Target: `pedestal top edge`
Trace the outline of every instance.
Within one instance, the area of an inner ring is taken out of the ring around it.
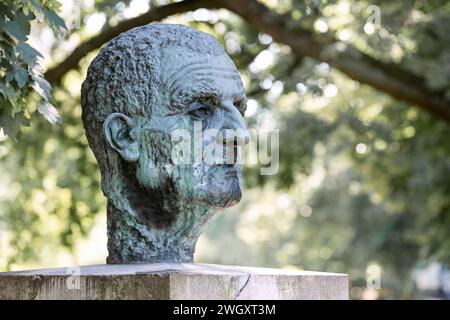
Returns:
[[[154,263],[152,264],[112,264],[79,266],[70,267],[41,269],[6,272],[0,273],[0,276],[58,276],[71,275],[94,276],[105,276],[128,275],[159,273],[183,273],[227,275],[242,274],[284,276],[291,275],[296,276],[347,277],[347,274],[298,270],[294,269],[282,269],[240,266],[196,263]]]

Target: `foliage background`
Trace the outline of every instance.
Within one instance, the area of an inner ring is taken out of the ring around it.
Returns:
[[[280,170],[276,176],[260,176],[257,165],[245,168],[247,189],[242,203],[219,216],[200,240],[197,251],[197,262],[293,268],[349,273],[351,281],[351,298],[403,298],[418,297],[413,274],[421,266],[434,260],[445,265],[450,261],[450,237],[447,231],[450,225],[450,124],[420,109],[353,80],[323,62],[294,55],[290,47],[276,42],[227,10],[198,10],[165,18],[164,22],[188,24],[217,37],[238,66],[246,86],[249,100],[246,118],[250,128],[280,128]],[[65,1],[61,8],[57,1],[26,1],[8,0],[0,5],[0,94],[0,126],[4,129],[0,139],[0,270],[15,270],[24,268],[93,263],[103,263],[106,255],[105,202],[99,187],[99,170],[87,143],[80,119],[79,91],[89,63],[97,51],[90,52],[81,62],[79,69],[69,71],[60,83],[54,84],[52,92],[36,66],[41,65],[44,69],[56,65],[79,44],[105,29],[167,2],[142,0],[124,1],[101,0]],[[380,61],[392,63],[424,78],[430,87],[450,97],[450,4],[446,1],[425,1],[281,0],[260,1],[279,14],[286,14],[316,34],[333,33],[341,42],[350,44]],[[381,268],[381,290],[371,291],[366,288],[367,269],[373,266]],[[373,5],[380,9],[381,24],[371,23],[368,7]]]

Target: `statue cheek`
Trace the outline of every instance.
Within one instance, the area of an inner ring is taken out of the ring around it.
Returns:
[[[160,186],[162,173],[162,168],[156,165],[152,159],[145,155],[141,155],[138,161],[138,164],[136,168],[136,177],[139,183],[143,186],[147,188],[155,189]]]

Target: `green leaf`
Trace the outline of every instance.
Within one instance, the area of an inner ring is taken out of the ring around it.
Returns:
[[[3,14],[0,14],[0,29],[2,30],[4,29],[4,25],[6,20],[5,18],[5,14],[2,13],[5,12],[5,11],[7,7],[6,7],[2,4],[0,4],[0,12]]]
[[[45,8],[40,5],[37,1],[33,0],[31,0],[32,7],[33,6],[36,10],[36,11],[44,15],[45,18],[49,24],[53,29],[60,29],[67,30],[66,24],[65,23],[63,19],[58,16],[54,10],[58,10],[60,6],[60,5],[57,1],[55,2],[49,2],[45,5],[50,7],[49,8]]]
[[[52,124],[56,124],[59,123],[60,119],[59,113],[53,105],[46,101],[39,103],[38,108],[39,113],[41,113],[47,121],[48,121]]]
[[[8,21],[4,26],[4,30],[11,36],[15,38],[19,41],[26,41],[30,32],[30,17],[25,15],[22,10],[19,10],[15,15],[13,20]]]
[[[11,71],[6,73],[6,74],[5,78],[6,82],[12,82],[10,81],[14,79],[14,70]]]
[[[6,99],[12,99],[16,98],[19,94],[11,88],[6,84],[2,83],[0,83],[0,94]]]
[[[3,40],[0,40],[0,55],[2,59],[0,59],[0,63],[5,66],[7,62],[11,63],[14,61],[18,61],[18,59],[16,55],[15,48],[8,43],[8,41],[13,41],[13,40],[10,36],[5,33],[4,36],[5,36],[9,39],[4,38]]]
[[[16,49],[19,54],[20,58],[24,60],[28,65],[33,66],[36,62],[38,57],[43,57],[40,52],[35,49],[26,43],[22,42],[18,44]]]
[[[0,129],[3,129],[3,133],[13,139],[15,139],[19,131],[21,126],[29,126],[29,119],[25,117],[25,115],[23,111],[18,112],[14,114],[12,112],[12,105],[9,100],[5,100],[0,102]]]
[[[13,111],[14,107],[9,99],[0,99],[0,117],[11,117],[12,119]]]
[[[33,73],[32,78],[34,81],[31,86],[39,95],[47,101],[49,100],[51,93],[51,86],[48,81],[39,75],[34,74]]]
[[[28,79],[28,74],[27,70],[21,67],[17,67],[19,68],[14,69],[14,78],[19,88],[23,88],[26,83]]]
[[[57,15],[54,11],[48,9],[44,9],[43,11],[45,15],[45,17],[50,26],[54,29],[58,29],[67,30],[66,24],[65,24],[64,20]]]
[[[12,9],[14,7],[0,3],[0,12],[2,13],[10,19],[12,20],[14,17],[14,13]]]

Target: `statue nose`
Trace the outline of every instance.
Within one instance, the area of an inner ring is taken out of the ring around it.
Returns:
[[[234,143],[235,146],[244,146],[249,143],[249,133],[247,129],[245,121],[243,117],[237,108],[231,103],[230,105],[225,105],[226,110],[225,115],[223,126],[221,131],[223,139],[224,144]]]

